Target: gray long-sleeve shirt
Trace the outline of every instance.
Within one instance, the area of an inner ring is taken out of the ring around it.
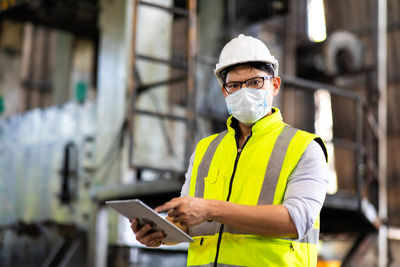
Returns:
[[[313,226],[314,223],[318,216],[324,202],[328,185],[329,168],[326,162],[324,154],[318,142],[312,141],[308,146],[299,161],[297,165],[289,177],[284,197],[283,204],[287,209],[296,227],[299,238],[303,238]],[[185,175],[186,179],[181,191],[181,196],[187,196],[189,193],[191,174],[193,165],[195,152],[191,155],[189,167]]]

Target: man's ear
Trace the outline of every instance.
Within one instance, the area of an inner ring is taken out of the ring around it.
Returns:
[[[223,86],[221,86],[221,90],[225,98],[229,95]]]
[[[273,96],[279,95],[278,94],[280,90],[281,80],[281,78],[279,76],[275,76],[273,79],[272,83],[273,85]]]

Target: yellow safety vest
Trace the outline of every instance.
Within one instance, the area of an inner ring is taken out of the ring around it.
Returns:
[[[237,147],[235,136],[235,130],[231,127],[232,117],[228,118],[227,123],[228,129],[218,134],[202,139],[197,145],[191,178],[189,195],[202,198],[220,200],[245,205],[251,205],[282,204],[288,177],[297,164],[308,145],[314,139],[320,144],[327,157],[326,149],[321,139],[315,135],[293,128],[285,124],[278,109],[274,107],[274,113],[256,122],[252,127],[252,134],[241,151]],[[187,266],[316,266],[317,260],[317,246],[319,234],[319,219],[306,237],[300,240],[284,238],[269,238],[244,232],[219,223],[214,221],[208,221],[189,228],[189,234],[195,239],[189,246]]]

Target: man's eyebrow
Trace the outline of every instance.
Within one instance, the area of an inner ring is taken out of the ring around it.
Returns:
[[[240,81],[238,80],[228,81],[230,82],[227,81],[226,83],[237,82],[242,82],[250,80],[254,78],[258,78],[263,76],[255,76],[250,78],[249,78],[245,80]]]

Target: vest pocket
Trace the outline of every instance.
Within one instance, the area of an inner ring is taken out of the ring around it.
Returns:
[[[208,176],[204,178],[204,180],[206,184],[215,184],[217,181],[217,176],[213,175],[214,176]]]
[[[190,266],[206,265],[207,264],[212,263],[215,258],[215,249],[217,242],[217,236],[215,235],[213,236],[199,236],[193,237],[194,242],[189,243],[189,247],[187,265]]]
[[[205,184],[215,184],[217,182],[219,174],[219,170],[216,172],[212,173],[206,177],[204,179]]]
[[[224,200],[226,197],[226,177],[224,177],[222,172],[219,170],[211,173],[206,177],[204,179],[204,197],[205,199],[209,199]]]
[[[249,243],[257,244],[258,243],[267,243],[276,246],[280,246],[283,248],[282,249],[290,251],[295,251],[294,241],[278,238],[265,238],[261,236],[256,236],[250,235],[246,237]]]
[[[297,246],[297,245],[294,241],[276,238],[266,238],[254,236],[247,236],[246,239],[247,241],[245,246],[249,249],[247,254],[249,258],[253,258],[259,260],[258,266],[297,266],[295,267],[307,266],[308,256],[307,250],[303,250],[302,247]],[[261,255],[265,255],[265,258],[259,256]]]

